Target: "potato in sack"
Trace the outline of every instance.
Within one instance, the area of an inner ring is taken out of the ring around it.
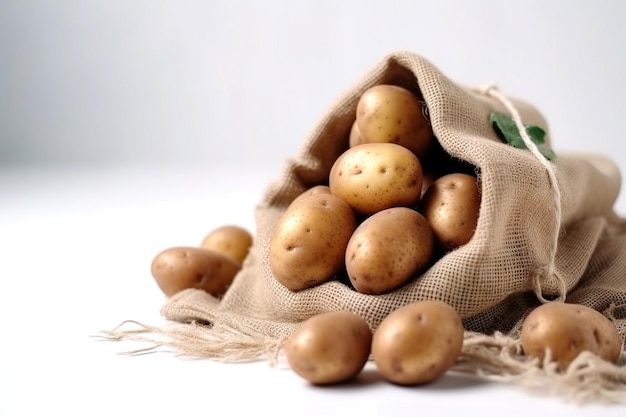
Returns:
[[[415,210],[404,207],[396,207],[380,211],[369,217],[360,224],[353,234],[347,246],[345,260],[348,277],[354,288],[358,291],[365,294],[382,294],[390,292],[418,276],[429,266],[433,253],[433,235],[431,229],[426,220]]]
[[[329,176],[329,185],[331,193],[346,202],[357,212],[367,216],[388,208],[400,206],[407,207],[414,207],[418,202],[421,194],[422,182],[422,171],[420,162],[414,154],[402,146],[390,143],[366,143],[349,149],[336,160],[331,169]]]
[[[426,115],[426,108],[415,94],[405,88],[395,85],[383,85],[374,86],[365,91],[358,101],[356,112],[356,125],[358,130],[352,133],[355,137],[350,143],[394,143],[405,147],[415,154],[418,158],[424,157],[433,144],[433,133],[428,119]]]
[[[300,290],[319,285],[330,280],[343,270],[345,249],[350,238],[356,227],[356,218],[350,207],[340,199],[332,195],[322,193],[305,196],[287,210],[276,225],[271,237],[269,262],[277,281],[291,290]]]

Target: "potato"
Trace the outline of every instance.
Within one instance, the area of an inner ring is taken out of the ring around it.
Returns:
[[[406,305],[390,313],[380,324],[374,333],[372,345],[372,355],[377,368],[383,377],[391,382],[402,385],[414,385],[427,383],[433,381],[442,375],[455,363],[461,352],[464,338],[464,331],[461,319],[455,309],[442,301],[418,301]]]
[[[439,175],[435,172],[431,170],[427,171],[423,171],[422,191],[421,193],[423,198],[424,193],[425,194],[428,189],[441,175]]]
[[[269,259],[271,269],[277,281],[289,289],[295,291],[312,287],[328,281],[343,270],[345,249],[349,240],[357,225],[355,214],[345,202],[330,194],[326,195],[322,193],[305,196],[296,204],[289,207],[279,219],[270,236]]]
[[[246,257],[252,244],[253,239],[251,234],[245,229],[236,225],[226,225],[218,228],[207,234],[200,245],[203,248],[213,250],[230,257],[240,263],[242,263]]]
[[[213,295],[218,297],[224,294],[241,268],[241,264],[229,257],[218,252],[203,248],[189,247],[173,247],[160,252],[154,259],[151,265],[151,272],[158,285],[165,295],[169,297],[185,289],[192,288],[201,289]]]
[[[304,321],[288,340],[285,347],[286,358],[290,366],[297,374],[315,384],[333,384],[349,380],[354,377],[361,371],[368,359],[371,347],[372,333],[366,321],[356,314],[345,311],[323,313]]]
[[[475,177],[464,173],[453,173],[441,177],[435,180],[424,194],[421,201],[419,210],[427,220],[433,231],[437,247],[444,251],[451,251],[469,242],[475,231],[478,220],[481,200],[480,191]]]
[[[327,195],[331,194],[329,186],[325,185],[318,185],[310,188],[305,191],[295,198],[290,205],[291,206],[298,204],[299,201],[309,195],[316,194],[323,194]]]
[[[329,186],[332,194],[347,202],[359,214],[369,215],[388,208],[399,206],[412,207],[416,205],[420,199],[422,183],[422,171],[420,162],[414,154],[402,146],[389,143],[367,143],[350,148],[338,157],[331,168],[329,176]]]
[[[427,267],[433,254],[433,235],[429,225],[422,215],[412,209],[403,207],[395,207],[375,213],[360,224],[353,234],[347,246],[345,260],[347,272],[352,286],[359,292],[367,294],[380,294],[389,292],[401,286],[413,278]]]
[[[595,309],[582,305],[559,302],[550,302],[534,309],[523,322],[521,334],[522,347],[527,356],[537,358],[543,361],[547,351],[551,351],[551,359],[557,363],[558,369],[563,370],[583,351],[588,351],[609,362],[616,363],[621,353],[622,342],[616,327],[609,319]]]
[[[356,119],[362,140],[366,143],[395,143],[411,150],[419,159],[426,154],[433,142],[433,132],[429,121],[424,114],[424,108],[416,96],[411,92],[401,87],[392,85],[377,85],[366,90],[359,99],[357,106]]]
[[[349,147],[353,147],[358,145],[364,143],[364,141],[360,133],[358,125],[356,121],[356,119],[351,128],[349,136]]]

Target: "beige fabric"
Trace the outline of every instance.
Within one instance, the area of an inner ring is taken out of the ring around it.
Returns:
[[[559,278],[567,286],[567,302],[583,303],[611,316],[626,340],[626,222],[614,213],[613,207],[621,187],[620,171],[610,160],[600,155],[572,154],[556,148],[555,171],[560,193],[560,219],[557,213],[553,190],[545,166],[530,152],[503,144],[497,137],[489,121],[491,111],[507,112],[502,102],[482,91],[453,82],[422,57],[407,52],[387,56],[333,105],[304,142],[298,155],[286,163],[280,177],[270,184],[256,210],[257,225],[254,246],[241,271],[221,301],[197,290],[187,290],[173,297],[162,309],[162,314],[173,321],[188,323],[184,338],[171,336],[180,350],[224,360],[253,359],[280,350],[280,343],[294,331],[300,322],[319,313],[336,310],[350,310],[364,317],[374,330],[391,311],[410,302],[426,299],[440,299],[454,307],[463,318],[468,335],[481,334],[490,337],[497,331],[515,343],[522,318],[540,303],[535,292],[549,299],[559,296]],[[303,191],[313,186],[326,183],[332,163],[348,147],[348,134],[354,118],[358,98],[368,87],[382,83],[399,84],[421,92],[428,108],[434,133],[445,150],[452,156],[471,163],[478,168],[482,194],[479,222],[474,236],[468,244],[444,256],[421,276],[392,293],[376,296],[360,294],[338,282],[330,282],[302,292],[290,292],[273,278],[268,261],[269,241],[272,228],[289,203]],[[521,100],[509,98],[525,124],[539,125],[549,132],[546,120],[535,108]],[[561,225],[555,258],[551,259],[554,230]],[[626,370],[614,367],[621,379],[622,399],[626,390]],[[558,142],[566,149],[566,137]],[[195,333],[199,345],[190,341]],[[502,375],[511,370],[503,365]],[[210,323],[213,327],[201,326],[197,323]]]

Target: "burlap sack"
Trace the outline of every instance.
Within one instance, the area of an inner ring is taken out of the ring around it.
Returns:
[[[426,299],[444,300],[456,309],[463,319],[467,332],[463,355],[456,368],[500,379],[517,380],[538,384],[548,379],[550,387],[580,398],[624,399],[626,395],[626,371],[623,365],[611,366],[587,355],[563,374],[546,365],[529,364],[521,355],[518,333],[521,322],[531,309],[548,300],[561,299],[594,307],[615,321],[622,338],[626,340],[626,221],[615,214],[613,207],[621,186],[620,172],[611,161],[596,154],[568,154],[557,149],[557,158],[551,163],[532,152],[504,144],[496,134],[488,118],[493,111],[516,114],[522,122],[548,129],[546,121],[534,107],[520,100],[508,98],[492,88],[472,88],[453,82],[421,56],[406,52],[390,54],[336,102],[321,119],[295,159],[287,161],[280,177],[269,186],[256,210],[255,243],[238,276],[221,301],[199,290],[187,290],[172,297],[162,309],[163,316],[181,324],[164,329],[149,327],[127,331],[126,336],[141,333],[160,334],[158,345],[171,345],[185,353],[229,361],[274,357],[280,352],[281,344],[303,320],[322,312],[347,309],[364,317],[374,330],[388,313],[409,302]],[[268,262],[269,238],[273,227],[290,202],[307,188],[327,182],[331,165],[348,146],[348,136],[359,96],[370,86],[383,83],[402,85],[422,93],[434,132],[443,149],[451,156],[477,167],[482,196],[478,225],[471,242],[441,258],[421,276],[391,293],[376,296],[360,294],[336,280],[301,292],[291,292],[274,280]],[[120,328],[109,336],[119,337]]]

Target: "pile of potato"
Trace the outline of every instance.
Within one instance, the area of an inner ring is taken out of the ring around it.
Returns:
[[[351,380],[359,374],[371,356],[378,372],[388,381],[400,385],[419,385],[431,382],[442,376],[456,363],[462,352],[464,337],[464,330],[461,319],[455,310],[447,304],[439,301],[416,301],[399,308],[388,315],[373,332],[364,319],[354,313],[344,311],[323,313],[306,320],[287,341],[285,348],[288,363],[295,373],[314,384],[321,385],[337,384]],[[557,371],[565,371],[582,352],[589,352],[610,363],[617,363],[622,350],[622,342],[616,327],[606,316],[591,308],[582,305],[552,302],[536,307],[524,320],[521,332],[522,354],[542,366],[548,354]]]
[[[431,382],[445,373],[456,361],[462,349],[464,332],[461,320],[456,311],[447,304],[437,301],[422,301],[406,305],[389,314],[373,333],[364,319],[354,313],[341,311],[325,313],[315,316],[304,322],[288,340],[285,349],[287,360],[294,372],[313,383],[321,385],[335,384],[349,380],[360,373],[372,353],[378,371],[389,381],[403,385],[413,385]]]
[[[270,241],[270,264],[277,280],[291,290],[298,291],[313,287],[338,277],[345,271],[352,287],[363,294],[383,294],[394,290],[416,278],[443,254],[463,246],[472,238],[478,221],[481,195],[473,167],[453,160],[439,148],[429,124],[426,110],[415,93],[397,86],[380,85],[365,91],[358,104],[355,121],[350,132],[349,147],[332,165],[327,185],[322,184],[308,190],[295,199],[279,220]],[[451,306],[439,301],[418,301],[406,305],[390,313],[373,332],[364,319],[350,312],[333,312],[317,315],[304,322],[287,342],[285,350],[289,364],[297,374],[313,383],[322,385],[342,382],[357,376],[371,355],[382,377],[393,383],[404,385],[424,384],[437,379],[455,364],[462,351],[464,330],[461,318]],[[602,314],[588,306],[560,303],[548,303],[535,309],[522,324],[521,341],[525,355],[543,362],[548,351],[560,370],[564,370],[582,351],[589,351],[610,362],[617,362],[621,352],[621,339],[615,325]]]
[[[270,265],[277,280],[290,290],[297,291],[313,287],[346,274],[352,287],[363,294],[382,294],[395,290],[420,275],[441,254],[466,244],[472,237],[477,224],[480,204],[480,191],[473,168],[454,160],[443,152],[434,138],[425,107],[415,93],[396,85],[378,85],[367,90],[359,100],[347,150],[334,161],[327,183],[310,188],[294,200],[277,223],[270,240]]]

